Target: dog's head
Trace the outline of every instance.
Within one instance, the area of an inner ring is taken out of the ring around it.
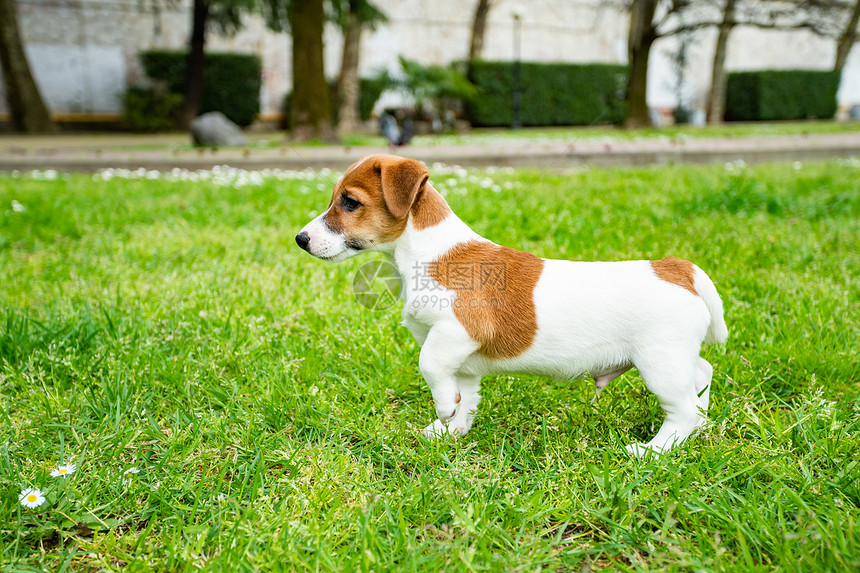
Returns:
[[[353,164],[335,186],[331,202],[325,212],[308,223],[295,238],[299,246],[313,255],[324,260],[335,262],[344,260],[355,255],[361,251],[383,249],[398,239],[406,227],[410,211],[426,185],[429,175],[428,170],[418,161],[390,155],[372,155]]]

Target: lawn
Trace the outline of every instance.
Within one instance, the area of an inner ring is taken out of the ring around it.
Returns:
[[[675,255],[693,260],[712,276],[725,301],[729,344],[703,350],[715,370],[709,424],[700,435],[665,456],[636,461],[624,453],[623,444],[650,439],[659,427],[663,413],[634,370],[616,380],[595,400],[593,383],[508,375],[484,379],[482,409],[471,433],[459,440],[429,441],[418,434],[434,415],[430,394],[417,370],[418,347],[399,323],[399,307],[374,312],[358,304],[351,291],[355,271],[373,255],[334,265],[313,259],[296,247],[293,237],[328,201],[336,173],[282,172],[252,174],[224,169],[202,174],[108,172],[95,176],[42,173],[0,177],[0,559],[6,571],[191,570],[495,571],[686,570],[711,571],[847,571],[860,569],[860,376],[858,372],[858,270],[860,266],[860,162],[598,170],[562,175],[539,171],[435,169],[431,178],[461,217],[494,241],[553,258],[620,260]],[[18,503],[24,488],[38,488],[46,501],[33,509]],[[74,463],[65,477],[51,477],[52,469]]]
[[[669,139],[677,140],[711,138],[787,137],[811,134],[832,134],[855,133],[860,131],[860,122],[813,121],[729,123],[717,126],[677,125],[636,130],[622,129],[615,126],[605,125],[547,128],[526,128],[515,131],[505,128],[481,128],[462,134],[418,135],[413,141],[414,145],[442,146],[487,144],[494,145],[524,143],[570,143],[586,141],[655,141]],[[348,143],[355,145],[385,145],[383,137],[357,136],[346,137]]]
[[[860,132],[860,121],[806,120],[771,122],[729,123],[717,126],[702,126],[682,125],[633,130],[627,130],[609,125],[562,127],[529,127],[515,131],[505,128],[477,128],[461,134],[416,135],[411,144],[417,146],[551,144],[570,144],[587,141],[613,142],[618,141],[650,141],[713,138],[786,137],[805,135],[847,134]],[[167,152],[178,152],[198,149],[190,142],[187,132],[177,133],[132,134],[127,133],[55,134],[23,137],[19,134],[0,134],[0,154],[16,156],[55,151],[80,155],[100,150],[104,152],[161,150]],[[253,131],[246,133],[250,150],[289,146],[290,148],[306,146],[317,147],[332,145],[316,141],[301,144],[284,140],[284,131]],[[375,134],[348,134],[342,137],[342,144],[355,147],[386,147],[387,143],[383,136]]]

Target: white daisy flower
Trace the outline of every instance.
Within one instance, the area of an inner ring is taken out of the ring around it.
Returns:
[[[16,200],[12,200],[11,204],[13,212],[19,213],[23,212],[26,210],[24,206],[19,202]]]
[[[41,506],[46,500],[43,494],[40,490],[33,488],[25,488],[19,495],[19,502],[24,506],[32,509]]]
[[[122,475],[125,476],[129,474],[138,474],[141,470],[137,467],[131,467],[125,470],[124,470]],[[122,478],[122,485],[127,486],[132,482],[131,476]]]
[[[76,470],[76,464],[66,464],[58,467],[51,471],[50,474],[53,477],[64,477],[75,472]]]

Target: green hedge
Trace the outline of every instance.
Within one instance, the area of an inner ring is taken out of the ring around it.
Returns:
[[[626,87],[627,67],[622,65],[602,64],[520,63],[521,117],[523,126],[576,125],[619,122],[623,119],[625,108],[623,93]],[[487,62],[481,61],[471,63],[469,78],[478,89],[478,95],[467,102],[467,115],[474,126],[507,126],[512,124],[512,62]]]
[[[140,132],[148,132],[167,131],[174,127],[183,99],[181,95],[151,88],[137,87],[132,86],[126,92],[124,98],[124,123],[129,130]]]
[[[836,96],[839,87],[840,73],[830,71],[792,70],[780,71],[768,70],[764,71],[738,72],[728,74],[725,119],[729,121],[786,120],[813,118],[828,119],[833,117],[837,108]]]
[[[220,111],[231,120],[241,126],[246,126],[251,124],[260,110],[261,70],[261,59],[254,55],[213,53],[206,55],[200,108],[199,112]],[[187,52],[161,51],[147,51],[140,54],[141,63],[148,77],[155,81],[163,83],[170,93],[182,94],[184,90],[186,57]]]

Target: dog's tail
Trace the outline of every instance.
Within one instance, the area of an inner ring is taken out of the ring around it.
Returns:
[[[694,288],[705,303],[710,314],[711,318],[705,338],[704,342],[708,344],[721,344],[725,342],[728,336],[728,330],[724,318],[724,313],[722,301],[713,283],[706,273],[698,267],[694,265],[695,270],[694,275]]]

